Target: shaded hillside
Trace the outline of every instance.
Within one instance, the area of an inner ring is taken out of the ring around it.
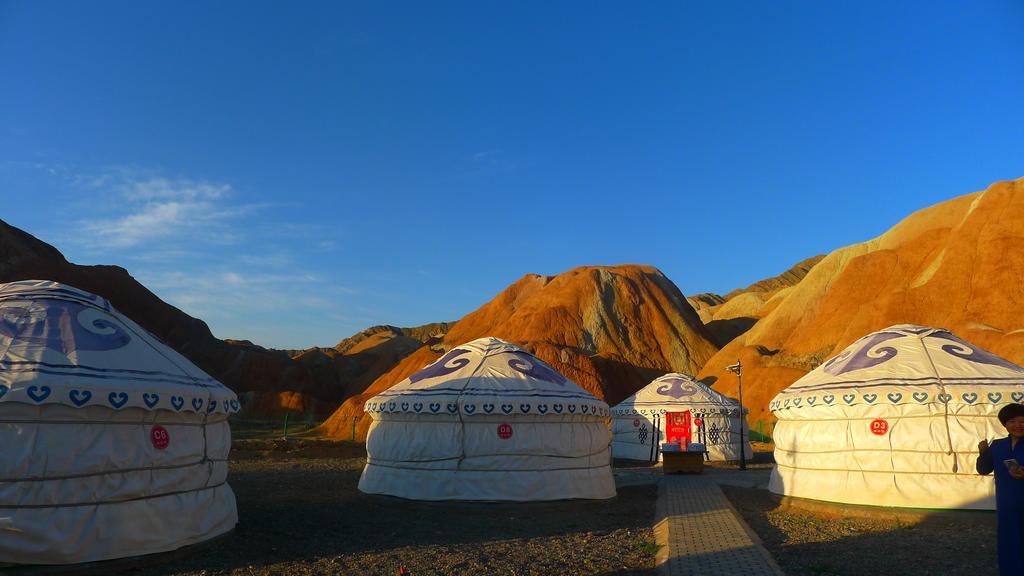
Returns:
[[[405,358],[420,348],[440,345],[445,334],[453,323],[432,323],[420,327],[402,328],[391,326],[374,326],[343,340],[333,348],[313,348],[293,354],[293,359],[310,370],[316,381],[329,383],[339,394],[338,402],[355,394],[361,393],[382,375],[389,371]]]
[[[743,293],[762,293],[773,294],[782,289],[798,284],[817,263],[824,259],[825,255],[819,254],[799,262],[783,273],[773,277],[756,282],[744,288],[734,290],[725,296],[725,300],[729,300]]]
[[[280,392],[292,392],[304,398],[303,408],[315,409],[318,401],[328,404],[337,397],[336,392],[316,381],[304,367],[292,361],[285,355],[265,349],[246,341],[222,341],[214,337],[205,323],[164,302],[129,275],[125,269],[115,266],[82,266],[68,262],[57,249],[0,220],[0,282],[33,279],[55,280],[105,297],[120,311],[184,355],[204,370],[237,392],[252,391],[274,397]]]
[[[712,319],[714,309],[726,301],[725,297],[714,293],[702,293],[696,295],[687,297],[687,300],[697,313],[701,320],[706,323]]]
[[[700,294],[687,298],[697,311],[717,346],[722,347],[752,327],[758,319],[766,315],[779,303],[792,287],[798,284],[818,262],[824,259],[825,255],[817,255],[800,262],[778,276],[759,281],[745,288],[734,290],[724,297],[713,293]]]
[[[353,419],[360,418],[356,434],[364,438],[369,418],[361,418],[363,402],[370,396],[393,385],[438,358],[443,351],[480,337],[493,336],[520,344],[596,395],[613,404],[621,400],[657,376],[670,371],[695,373],[716,350],[695,312],[675,285],[654,267],[626,265],[610,267],[580,267],[556,276],[527,275],[496,296],[493,300],[461,319],[448,332],[440,346],[422,347],[376,381],[364,394],[350,398],[320,430],[325,433],[344,437],[351,434]]]
[[[803,280],[769,303],[772,307],[751,329],[728,344],[709,361],[699,376],[715,384],[717,390],[734,396],[737,379],[724,368],[742,358],[744,365],[744,397],[751,410],[751,419],[768,418],[767,405],[776,393],[861,336],[894,324],[914,324],[947,328],[964,339],[1020,364],[1024,359],[1024,191],[1024,179],[995,183],[985,191],[959,197],[914,213],[878,238],[834,251],[814,266]]]
[[[438,341],[449,324],[432,324],[416,328],[375,327],[340,342],[336,349],[300,351],[294,360],[284,351],[269,350],[245,340],[220,340],[214,337],[205,323],[162,301],[122,268],[115,266],[82,266],[68,262],[58,250],[25,232],[0,221],[0,282],[33,279],[56,280],[105,297],[118,309],[240,395],[249,416],[269,415],[284,409],[328,414],[350,394],[359,392],[401,360],[433,339]]]

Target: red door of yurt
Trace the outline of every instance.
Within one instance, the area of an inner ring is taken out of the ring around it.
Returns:
[[[689,410],[684,412],[668,412],[666,415],[666,439],[668,443],[678,443],[685,446],[691,441],[691,414]]]

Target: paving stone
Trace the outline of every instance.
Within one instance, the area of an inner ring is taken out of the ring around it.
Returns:
[[[657,508],[658,517],[655,532],[657,543],[662,545],[657,558],[659,573],[674,576],[761,576],[779,576],[784,574],[769,554],[741,520],[716,483],[710,479],[697,475],[667,475],[660,481]]]

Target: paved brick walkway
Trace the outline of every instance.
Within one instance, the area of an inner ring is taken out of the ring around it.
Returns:
[[[717,484],[708,478],[697,475],[666,475],[659,484],[655,532],[656,542],[661,545],[656,561],[659,574],[675,576],[758,576],[762,575],[779,576],[783,573],[757,538],[749,530],[732,507]]]

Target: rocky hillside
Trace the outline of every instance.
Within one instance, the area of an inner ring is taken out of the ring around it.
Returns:
[[[247,341],[221,340],[214,337],[205,323],[164,302],[133,278],[125,269],[115,266],[82,266],[68,262],[57,249],[0,220],[0,282],[33,279],[55,280],[104,296],[119,310],[187,357],[207,372],[240,394],[249,416],[262,416],[285,410],[328,414],[350,395],[361,391],[405,357],[433,341],[439,341],[449,324],[432,324],[416,328],[375,327],[340,342],[335,349],[314,349],[298,352],[294,359],[282,351],[269,350]]]
[[[452,323],[433,323],[413,328],[402,328],[391,326],[374,326],[343,340],[333,348],[314,348],[293,353],[292,358],[310,371],[315,381],[322,383],[337,391],[334,407],[350,396],[361,393],[382,375],[389,371],[405,358],[423,347],[438,347]]]
[[[283,355],[244,341],[222,341],[214,337],[205,323],[164,302],[129,275],[125,269],[115,266],[82,266],[68,262],[57,249],[0,220],[0,282],[30,279],[45,279],[59,281],[105,297],[119,310],[234,390],[275,399],[280,394],[286,395],[292,403],[303,397],[303,408],[315,408],[312,403],[329,401],[336,393],[313,378],[307,369]]]
[[[800,262],[778,276],[759,281],[744,288],[734,290],[725,296],[709,293],[699,294],[688,298],[705,324],[717,346],[722,347],[752,327],[757,320],[767,314],[781,301],[791,288],[800,282],[825,255],[817,255]]]
[[[655,267],[626,265],[610,267],[580,267],[556,276],[527,275],[510,286],[485,305],[461,319],[447,333],[439,345],[419,349],[377,380],[364,394],[351,397],[321,429],[324,433],[344,437],[351,435],[353,419],[360,418],[356,436],[364,437],[370,419],[362,417],[362,405],[368,397],[395,384],[457,345],[485,336],[502,338],[522,345],[588,390],[612,404],[618,402],[655,377],[669,371],[696,372],[716,350],[698,316],[677,287]]]
[[[766,406],[776,393],[861,336],[894,324],[915,324],[947,328],[964,339],[1017,363],[1024,361],[1024,225],[1024,179],[995,183],[985,191],[962,196],[913,213],[877,239],[838,249],[817,263],[797,285],[779,292],[762,307],[759,321],[718,352],[699,374],[723,393],[736,394],[736,378],[724,368],[742,358],[744,366],[744,399],[751,409],[751,421],[770,418]]]

